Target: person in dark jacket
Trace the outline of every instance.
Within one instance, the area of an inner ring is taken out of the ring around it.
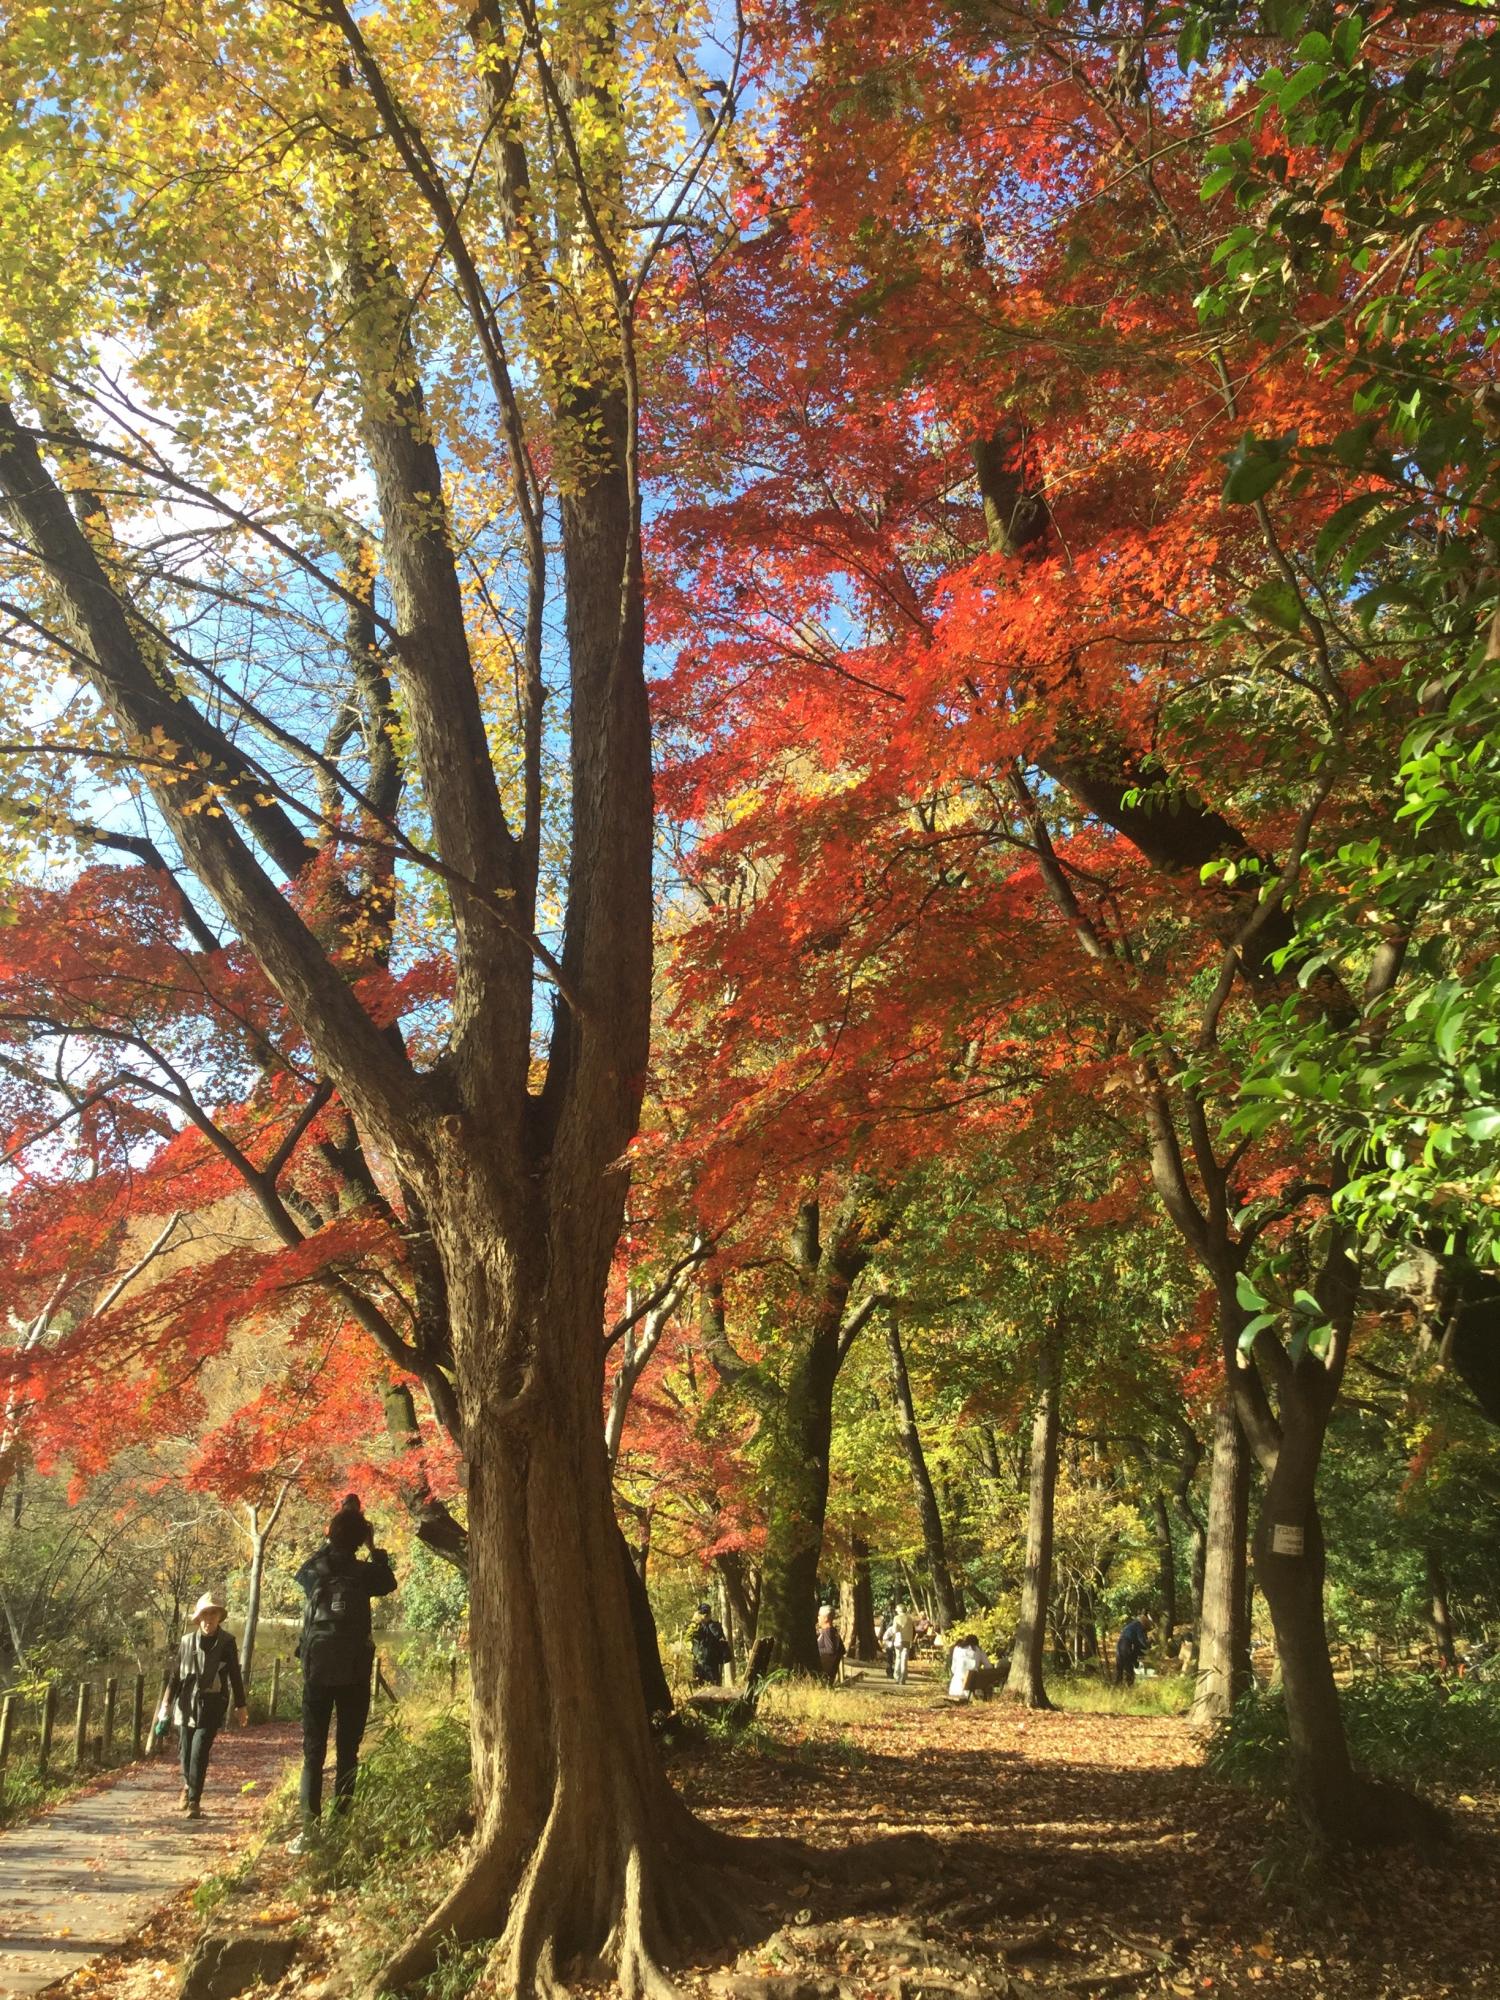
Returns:
[[[303,1763],[300,1792],[304,1831],[291,1845],[294,1852],[302,1851],[305,1833],[321,1816],[324,1766],[331,1723],[335,1733],[335,1812],[347,1810],[354,1792],[360,1745],[368,1717],[374,1656],[370,1601],[395,1591],[396,1580],[388,1555],[375,1545],[373,1528],[363,1513],[357,1495],[348,1495],[331,1521],[324,1545],[299,1569],[296,1579],[307,1599],[300,1650],[303,1674]],[[361,1547],[369,1551],[367,1561],[358,1557]]]
[[[226,1718],[232,1698],[237,1720],[242,1727],[249,1719],[235,1636],[222,1626],[226,1608],[210,1593],[204,1593],[194,1607],[190,1629],[184,1634],[166,1692],[167,1706],[179,1728],[183,1785],[180,1807],[191,1819],[201,1817],[201,1802],[213,1741]]]
[[[1133,1686],[1136,1672],[1148,1648],[1148,1621],[1144,1614],[1136,1614],[1129,1619],[1121,1630],[1116,1646],[1115,1677],[1116,1685]]]
[[[731,1649],[722,1625],[712,1614],[710,1605],[705,1601],[698,1604],[695,1621],[688,1634],[692,1658],[695,1685],[721,1685],[724,1666],[730,1661]]]

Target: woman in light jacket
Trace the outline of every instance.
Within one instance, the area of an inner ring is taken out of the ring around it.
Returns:
[[[179,1728],[183,1785],[180,1807],[191,1818],[201,1817],[201,1798],[213,1741],[226,1717],[232,1696],[237,1721],[242,1727],[249,1720],[236,1640],[222,1624],[226,1608],[210,1593],[204,1593],[195,1605],[189,1630],[184,1634],[167,1692],[168,1705]]]

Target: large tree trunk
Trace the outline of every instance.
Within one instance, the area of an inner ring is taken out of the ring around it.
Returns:
[[[769,1498],[756,1638],[771,1643],[770,1665],[808,1674],[817,1674],[816,1620],[833,1422],[833,1393],[838,1364],[836,1340],[815,1340],[787,1380],[783,1397],[763,1418],[761,1434],[768,1444],[760,1465]]]
[[[948,1567],[943,1522],[921,1439],[896,1312],[887,1314],[887,1342],[897,1431],[909,1468],[923,1539],[925,1555],[937,1613],[937,1621],[943,1631],[951,1631],[962,1617],[962,1606]]]
[[[1210,1726],[1226,1719],[1250,1681],[1246,1578],[1250,1453],[1239,1423],[1227,1395],[1216,1412],[1202,1593],[1198,1629],[1197,1689],[1188,1720],[1197,1725]]]
[[[1054,1326],[1044,1338],[1037,1362],[1037,1399],[1032,1428],[1026,1556],[1020,1612],[1005,1692],[1028,1707],[1051,1708],[1044,1684],[1048,1600],[1050,1591],[1055,1490],[1058,1458],[1062,1335],[1060,1326]]]
[[[441,1237],[453,1291],[486,1337],[459,1339],[467,1422],[476,1832],[464,1873],[425,1929],[381,1974],[382,1986],[400,1988],[428,1970],[443,1936],[499,1935],[500,1982],[507,1990],[549,1987],[568,1962],[610,1961],[627,1995],[657,1990],[656,1964],[663,1950],[724,1911],[711,1869],[731,1848],[692,1818],[666,1781],[650,1728],[635,1628],[641,1591],[614,1516],[608,1465],[597,1416],[603,1393],[600,1308],[611,1233],[607,1215],[562,1257],[553,1244],[548,1279],[532,1288],[516,1272],[512,1245],[484,1244],[482,1211],[474,1211],[460,1234],[450,1224]]]

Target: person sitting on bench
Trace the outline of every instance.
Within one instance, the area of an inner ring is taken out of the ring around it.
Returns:
[[[988,1695],[994,1691],[995,1668],[977,1639],[977,1635],[970,1633],[960,1638],[953,1648],[950,1663],[949,1699],[966,1702],[976,1694]]]

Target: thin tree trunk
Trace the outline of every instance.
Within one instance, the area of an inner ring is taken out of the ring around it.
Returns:
[[[719,1554],[715,1559],[715,1565],[728,1603],[732,1607],[745,1657],[755,1642],[759,1592],[739,1550]]]
[[[1164,1493],[1158,1490],[1153,1493],[1150,1505],[1157,1547],[1161,1625],[1165,1639],[1170,1639],[1178,1624],[1177,1575],[1175,1549],[1170,1518]]]
[[[293,1479],[289,1477],[281,1482],[276,1498],[263,1525],[260,1520],[259,1507],[247,1505],[248,1531],[252,1551],[248,1582],[247,1601],[240,1652],[242,1676],[247,1692],[251,1685],[263,1587],[264,1570],[269,1545],[292,1487]]]
[[[1053,1523],[1059,1437],[1062,1330],[1056,1323],[1044,1338],[1037,1362],[1037,1399],[1032,1428],[1026,1556],[1020,1611],[1006,1686],[1007,1695],[1031,1708],[1051,1708],[1044,1684],[1047,1617],[1051,1578]]]
[[[1000,1457],[998,1442],[993,1425],[981,1424],[976,1431],[982,1465],[986,1476],[996,1485],[1004,1484],[1004,1473]]]
[[[1216,1414],[1198,1642],[1197,1687],[1188,1720],[1205,1727],[1225,1720],[1250,1681],[1245,1582],[1250,1468],[1250,1454],[1240,1424],[1226,1395]]]
[[[1364,1787],[1353,1773],[1330,1656],[1324,1616],[1325,1548],[1314,1491],[1323,1433],[1323,1398],[1317,1389],[1305,1399],[1315,1405],[1309,1414],[1294,1379],[1282,1397],[1282,1436],[1275,1466],[1267,1482],[1254,1541],[1255,1574],[1273,1621],[1290,1738],[1293,1790],[1304,1817],[1316,1833],[1338,1842],[1366,1838],[1373,1829],[1364,1823],[1369,1804]]]
[[[1180,1660],[1181,1672],[1193,1675],[1197,1674],[1203,1613],[1207,1543],[1207,1528],[1191,1499],[1192,1485],[1202,1458],[1202,1447],[1194,1432],[1184,1423],[1178,1428],[1182,1449],[1173,1495],[1175,1509],[1189,1535],[1191,1591],[1191,1624]]]
[[[1430,1541],[1425,1548],[1425,1568],[1429,1607],[1429,1620],[1438,1654],[1444,1668],[1450,1671],[1456,1667],[1457,1659],[1449,1604],[1446,1574],[1437,1548]]]
[[[887,1343],[897,1430],[911,1477],[939,1624],[944,1631],[952,1631],[964,1613],[948,1565],[943,1522],[920,1434],[896,1312],[886,1314]]]

